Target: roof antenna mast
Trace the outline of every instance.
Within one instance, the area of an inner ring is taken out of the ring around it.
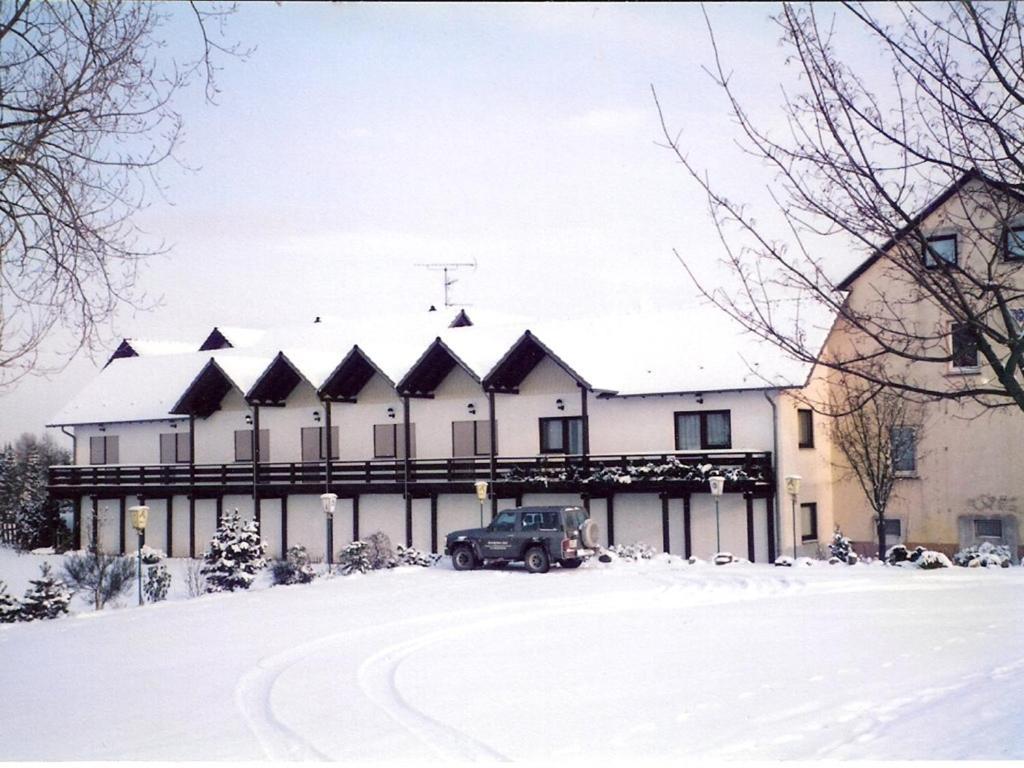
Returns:
[[[450,289],[459,279],[449,276],[449,273],[461,269],[468,268],[475,271],[477,264],[475,259],[471,262],[422,263],[415,264],[415,266],[423,267],[430,270],[442,272],[443,278],[444,307],[465,306],[470,306],[469,304],[457,303],[451,300]]]

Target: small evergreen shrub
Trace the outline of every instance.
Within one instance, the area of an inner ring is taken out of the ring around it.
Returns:
[[[206,592],[232,591],[249,588],[260,570],[266,566],[265,556],[266,544],[260,539],[255,522],[242,523],[239,513],[236,508],[231,515],[225,517],[210,543],[208,551],[204,555],[204,565],[201,572],[206,578]]]
[[[912,561],[921,569],[927,570],[954,567],[952,562],[944,553],[919,548],[920,552],[915,552],[916,556]]]
[[[0,580],[0,624],[17,622],[20,618],[21,608],[20,602],[14,597],[8,593],[4,582]]]
[[[954,564],[963,567],[1009,567],[1012,562],[1010,548],[1006,545],[995,545],[989,542],[984,542],[979,545],[972,546],[959,551],[953,557]]]
[[[141,550],[141,558],[144,565],[156,565],[166,558],[166,554],[161,550],[144,545]]]
[[[64,582],[54,576],[48,563],[44,563],[40,566],[41,572],[40,578],[33,580],[23,599],[19,617],[20,621],[44,620],[57,618],[68,613],[71,595]]]
[[[271,568],[272,578],[275,585],[304,584],[313,581],[316,575],[305,547],[301,545],[296,545],[288,549],[284,560],[275,561]]]
[[[394,560],[395,554],[391,541],[387,534],[379,530],[367,536],[364,542],[366,545],[366,555],[370,563],[373,570],[385,568]]]
[[[128,591],[134,582],[136,575],[136,561],[129,556],[120,556],[104,554],[91,549],[86,552],[77,552],[66,555],[63,564],[63,575],[73,591],[86,593],[93,604],[95,610],[101,610],[107,603]]]
[[[366,573],[374,569],[369,556],[367,543],[363,541],[354,541],[340,551],[337,558],[339,571],[344,575],[350,575],[354,573]]]
[[[395,556],[391,562],[389,567],[412,566],[430,567],[439,561],[442,556],[435,554],[422,552],[414,548],[398,545]]]
[[[634,561],[639,560],[649,560],[655,555],[655,550],[642,542],[637,542],[627,545],[613,545],[607,550],[622,559]]]
[[[889,548],[886,552],[885,558],[886,564],[893,565],[909,560],[910,555],[906,547],[900,543]]]
[[[162,565],[154,565],[147,568],[147,576],[143,586],[143,592],[148,602],[158,602],[166,599],[172,579],[171,575],[166,566]]]
[[[831,564],[833,557],[837,563],[844,563],[852,565],[858,562],[859,558],[857,554],[852,550],[852,546],[849,538],[843,535],[837,525],[831,543],[829,544],[830,562]]]

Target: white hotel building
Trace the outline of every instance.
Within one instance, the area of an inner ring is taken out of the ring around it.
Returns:
[[[384,323],[326,321],[276,330],[214,329],[201,344],[125,340],[99,375],[51,421],[74,439],[74,465],[51,468],[50,492],[74,502],[76,543],[116,552],[135,548],[126,508],[142,502],[151,508],[146,542],[175,556],[200,556],[216,527],[218,516],[237,508],[244,517],[256,519],[274,557],[296,543],[318,556],[325,555],[328,525],[318,496],[329,490],[340,497],[330,528],[335,552],[351,540],[381,529],[395,542],[437,552],[449,530],[476,526],[504,507],[537,504],[578,504],[588,508],[606,544],[643,541],[665,551],[707,558],[719,549],[763,563],[785,553],[814,554],[833,531],[825,434],[791,394],[806,384],[808,368],[785,361],[769,345],[734,333],[713,310],[697,310],[686,314],[529,323],[433,312]],[[726,474],[718,525],[707,475]],[[795,508],[781,484],[789,473],[804,477]],[[490,493],[482,512],[473,484],[488,480]]]

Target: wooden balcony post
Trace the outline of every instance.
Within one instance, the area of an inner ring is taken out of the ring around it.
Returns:
[[[127,501],[126,497],[122,496],[119,502],[119,551],[123,556],[126,552],[126,519]]]
[[[670,552],[669,506],[669,497],[667,493],[661,493],[662,523],[663,550],[666,554]]]
[[[692,556],[691,512],[691,503],[690,494],[683,495],[684,531],[684,549],[685,557],[688,558]]]
[[[754,522],[753,497],[748,491],[744,496],[746,503],[747,548],[748,550],[748,560],[755,563],[755,545]]]
[[[776,557],[775,534],[775,516],[773,500],[773,496],[769,495],[765,497],[768,546],[768,553],[769,563],[774,563]]]
[[[606,499],[607,538],[609,548],[614,545],[614,493],[609,493]]]
[[[99,535],[99,523],[98,496],[94,495],[91,498],[91,524],[92,528],[90,538],[92,547],[94,551],[98,551]]]
[[[589,473],[589,457],[590,451],[589,428],[588,399],[588,390],[584,385],[579,385],[581,393],[582,452],[582,470],[585,475]]]
[[[261,526],[261,516],[260,497],[258,484],[259,480],[259,466],[261,459],[259,434],[260,436],[260,409],[258,405],[253,405],[253,417],[252,480],[253,518],[259,533]]]
[[[173,557],[173,516],[174,496],[173,492],[167,497],[166,504],[166,553],[168,558]]]
[[[491,497],[492,507],[492,519],[496,516],[497,498],[495,486],[496,476],[496,450],[497,446],[496,427],[496,394],[493,389],[488,391],[488,414],[490,430],[489,453],[489,467],[488,490]]]
[[[333,449],[332,428],[332,404],[330,400],[323,401],[325,413],[325,427],[326,431],[325,438],[325,493],[331,493]]]
[[[281,536],[281,548],[282,558],[287,553],[288,545],[288,496],[286,492],[280,499],[280,514]]]
[[[352,535],[352,541],[358,541],[360,537],[360,523],[359,504],[360,499],[359,495],[355,495],[352,499],[352,520],[353,524]]]
[[[430,497],[430,515],[431,537],[431,553],[438,553],[438,499],[436,493],[432,493]]]
[[[195,501],[194,484],[188,497],[189,503],[189,557],[195,559]]]

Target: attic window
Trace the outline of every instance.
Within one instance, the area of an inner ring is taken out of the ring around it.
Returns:
[[[927,238],[925,242],[925,250],[923,256],[923,260],[925,268],[936,268],[943,264],[957,264],[957,241],[956,234],[936,236]]]

